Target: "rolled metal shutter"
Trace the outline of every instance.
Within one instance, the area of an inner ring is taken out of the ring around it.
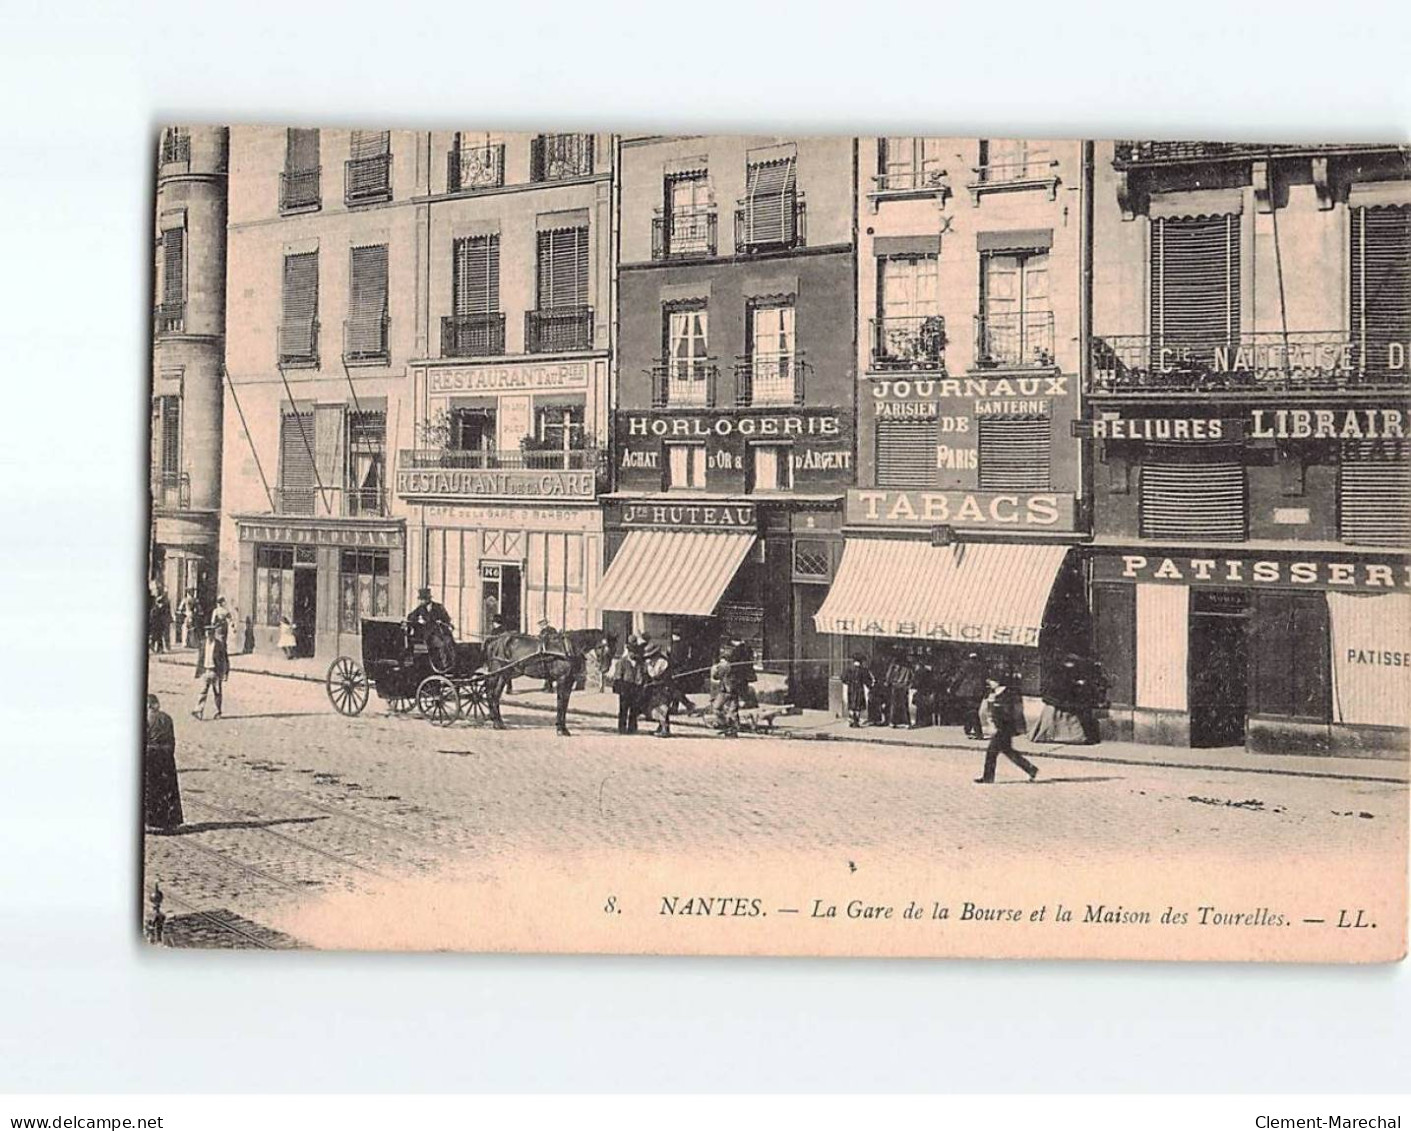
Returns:
[[[1247,538],[1247,514],[1244,466],[1237,462],[1146,462],[1141,466],[1140,487],[1140,533],[1142,538],[1197,539],[1216,541],[1239,541]]]
[[[314,462],[311,453],[314,442],[314,416],[312,412],[284,412],[281,422],[281,446],[280,483],[283,513],[302,514],[313,514],[315,486]]]
[[[747,169],[747,184],[745,214],[745,236],[747,244],[790,244],[794,240],[795,220],[796,172],[794,158],[788,158],[750,164]]]
[[[545,310],[587,306],[589,263],[587,228],[577,227],[538,231],[538,309]]]
[[[1411,465],[1403,444],[1383,444],[1373,441],[1350,442],[1343,446],[1339,470],[1339,534],[1342,541],[1358,545],[1400,547],[1411,545]]]
[[[883,419],[876,423],[876,483],[881,488],[922,488],[936,485],[938,481],[936,462],[936,425],[933,419]]]
[[[1045,489],[1050,486],[1051,422],[1047,417],[1008,416],[978,418],[979,462],[978,482],[981,489]]]
[[[453,308],[457,318],[499,312],[499,236],[496,234],[459,238],[454,245]]]
[[[318,287],[318,252],[285,255],[283,289],[283,306],[281,330],[281,355],[288,357],[314,356],[316,347],[314,325],[317,315]]]
[[[388,294],[388,249],[386,244],[351,248],[348,352],[355,357],[379,354],[387,348],[383,335],[383,321],[387,314]]]

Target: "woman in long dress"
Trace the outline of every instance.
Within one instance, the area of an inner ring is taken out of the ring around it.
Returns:
[[[175,738],[172,720],[161,708],[157,696],[149,694],[147,698],[147,714],[144,768],[144,824],[149,831],[170,832],[180,827],[184,822],[175,757]]]

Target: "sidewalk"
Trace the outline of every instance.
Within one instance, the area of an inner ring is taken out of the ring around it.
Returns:
[[[1411,765],[1408,761],[1344,757],[1253,754],[1241,748],[1199,749],[1105,741],[1098,745],[1037,744],[1021,740],[1020,750],[1037,757],[1076,762],[1276,774],[1406,784],[1411,778]],[[957,725],[904,730],[881,727],[849,728],[846,721],[821,710],[804,710],[798,715],[776,717],[772,734],[776,737],[817,741],[847,741],[925,749],[967,751],[978,759],[984,748],[981,742],[966,739]],[[324,683],[331,659],[285,659],[274,655],[231,655],[232,673],[255,674]],[[617,719],[617,698],[613,693],[575,692],[569,713],[613,720]],[[518,685],[526,690],[504,697],[505,706],[550,712],[554,710],[554,696],[541,690],[538,681],[521,680]],[[195,651],[182,650],[150,657],[153,661],[195,668]],[[673,726],[710,729],[707,716],[673,716]],[[703,707],[708,699],[698,694],[692,701]],[[374,691],[369,710],[377,700]]]

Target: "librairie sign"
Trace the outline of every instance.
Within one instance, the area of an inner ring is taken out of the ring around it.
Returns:
[[[590,500],[595,497],[596,477],[594,470],[494,470],[445,468],[407,470],[399,469],[396,473],[396,493],[402,497],[431,496],[450,498],[526,498]]]
[[[590,377],[590,361],[504,364],[428,369],[427,386],[430,394],[472,393],[477,394],[532,390],[549,391],[587,389]]]
[[[946,525],[960,529],[972,528],[1006,530],[1068,530],[1073,528],[1075,504],[1073,495],[1054,492],[1027,492],[939,490],[928,491],[884,489],[849,489],[846,496],[846,524],[852,525],[936,527]]]
[[[728,530],[753,530],[757,524],[756,510],[752,504],[722,503],[682,503],[643,502],[623,504],[620,521],[624,527],[683,527]]]
[[[1071,422],[1074,437],[1107,440],[1136,440],[1157,442],[1238,440],[1242,438],[1257,440],[1404,440],[1411,431],[1411,416],[1401,408],[1252,408],[1247,418],[1191,417],[1128,417],[1106,412],[1092,419]]]
[[[1229,587],[1268,587],[1379,592],[1411,590],[1411,560],[1393,555],[1363,555],[1333,560],[1301,556],[1295,550],[1285,554],[1166,554],[1155,550],[1142,553],[1114,553],[1094,558],[1094,579],[1140,582]]]

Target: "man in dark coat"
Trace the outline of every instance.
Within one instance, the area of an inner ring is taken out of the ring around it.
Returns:
[[[888,665],[886,679],[890,700],[889,722],[893,728],[908,727],[910,723],[910,710],[909,697],[915,673],[903,654],[898,653]]]
[[[619,697],[618,734],[635,734],[638,730],[638,721],[641,709],[643,674],[643,660],[641,643],[636,635],[629,635],[622,652],[610,665],[608,673],[612,689]]]
[[[984,737],[979,716],[979,707],[985,697],[987,681],[985,665],[977,652],[968,653],[953,677],[950,689],[952,695],[960,704],[963,712],[964,730],[967,737],[978,739]]]
[[[230,668],[226,646],[216,633],[215,626],[209,625],[205,628],[204,639],[198,651],[195,677],[200,680],[204,675],[204,684],[192,716],[203,720],[207,695],[213,695],[215,711],[212,719],[220,719],[222,715],[222,697],[223,683],[229,674]]]
[[[886,681],[886,677],[890,662],[890,653],[884,650],[879,650],[874,654],[870,667],[873,680],[868,693],[868,722],[873,725],[887,725],[890,697]]]
[[[915,718],[912,724],[913,729],[936,725],[937,678],[934,670],[930,664],[923,660],[916,663],[913,685],[915,705]]]
[[[862,725],[862,718],[867,710],[867,698],[875,682],[873,674],[866,665],[861,655],[855,655],[840,677],[845,689],[846,708],[849,716],[849,728],[856,728]]]
[[[143,770],[144,796],[144,825],[149,831],[168,832],[180,827],[184,819],[180,796],[175,755],[174,727],[170,716],[161,710],[157,695],[148,694]]]
[[[994,734],[987,747],[982,777],[975,779],[977,784],[990,784],[994,782],[998,758],[1001,753],[1027,774],[1030,781],[1034,780],[1039,772],[1036,766],[1012,747],[1012,736],[1024,732],[1022,696],[1017,678],[1009,673],[1003,673],[996,681],[996,687],[991,699],[994,727]]]

